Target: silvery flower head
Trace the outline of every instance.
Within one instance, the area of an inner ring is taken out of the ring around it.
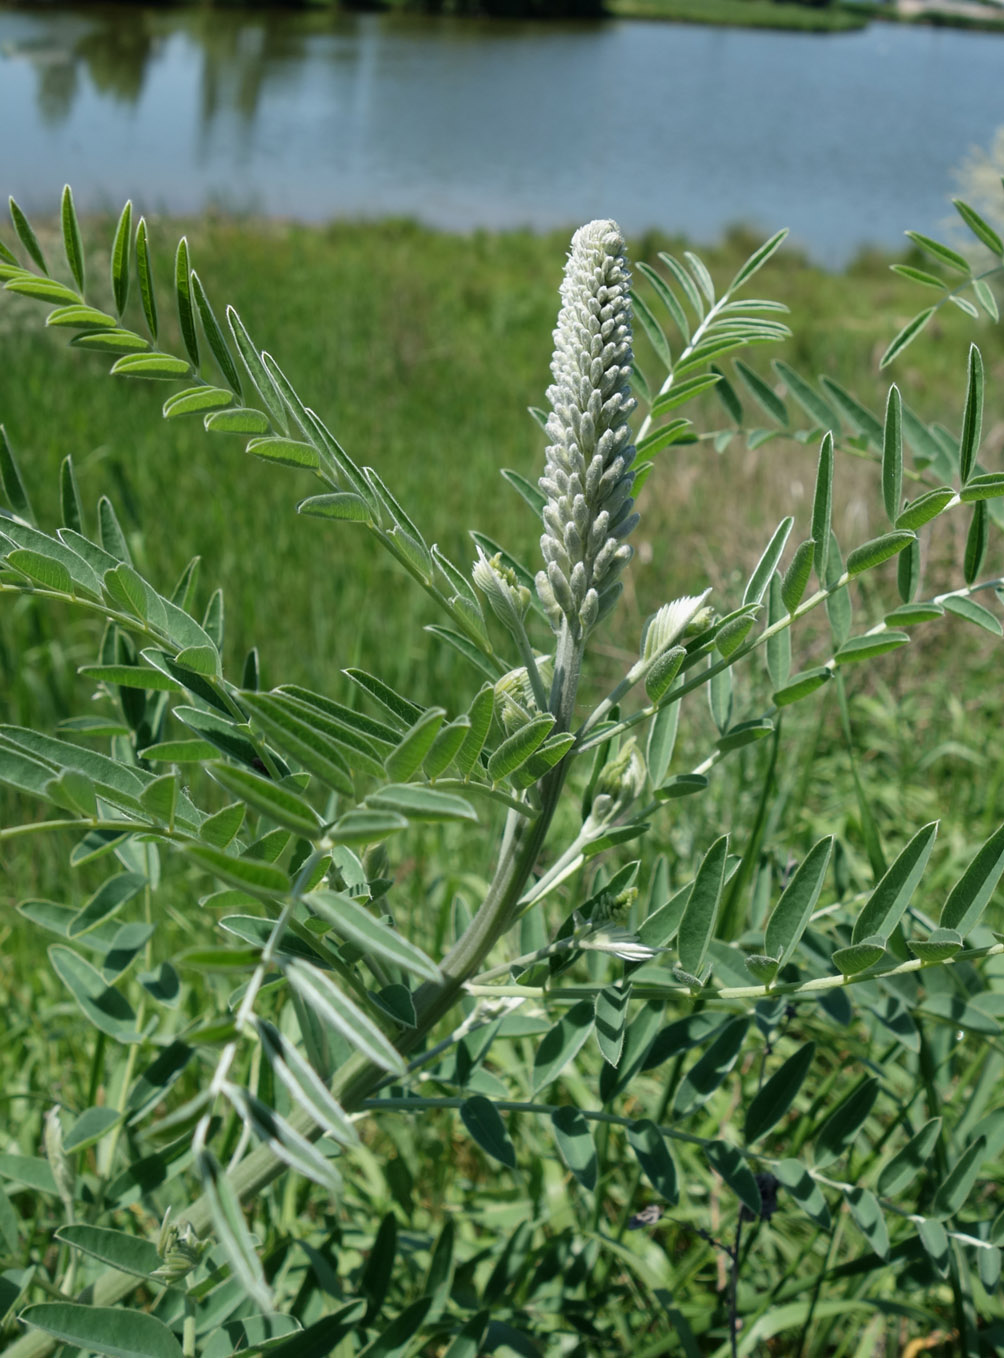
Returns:
[[[551,366],[554,381],[547,394],[552,409],[545,426],[549,440],[545,471],[539,485],[544,494],[542,552],[546,566],[536,577],[537,590],[555,632],[565,623],[575,637],[584,636],[615,600],[619,589],[617,576],[632,554],[625,540],[638,521],[631,496],[634,452],[628,420],[636,404],[629,390],[632,362],[630,284],[623,237],[615,222],[598,219],[578,229],[573,238],[561,290],[562,304],[554,336],[555,348]]]

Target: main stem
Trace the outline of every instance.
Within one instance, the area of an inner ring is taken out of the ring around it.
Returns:
[[[566,774],[566,761],[560,762],[541,783],[541,813],[531,821],[512,810],[508,814],[501,841],[499,861],[487,893],[474,919],[441,963],[442,981],[424,983],[414,996],[417,1024],[400,1036],[396,1044],[403,1055],[421,1045],[434,1026],[450,1011],[501,935],[508,929],[545,841]],[[550,708],[557,718],[556,730],[566,730],[570,724],[581,670],[582,646],[564,625],[559,637]],[[382,1068],[358,1054],[350,1058],[335,1076],[331,1090],[347,1112],[356,1112],[387,1074]],[[242,1204],[252,1200],[289,1167],[277,1159],[266,1144],[258,1145],[228,1177]],[[132,1276],[110,1269],[77,1298],[91,1306],[111,1306],[127,1297],[140,1283]],[[24,1335],[6,1350],[6,1358],[46,1358],[61,1342],[37,1329]],[[205,1236],[212,1224],[208,1198],[204,1193],[183,1216],[198,1235]],[[300,1109],[288,1119],[296,1131],[316,1141],[325,1130]]]

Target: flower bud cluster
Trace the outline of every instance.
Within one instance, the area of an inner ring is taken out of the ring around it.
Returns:
[[[551,366],[554,381],[547,394],[552,410],[545,425],[549,441],[545,471],[539,485],[546,498],[542,514],[545,530],[540,542],[546,568],[536,576],[537,590],[555,632],[566,622],[575,638],[586,634],[615,600],[620,588],[616,578],[632,554],[625,540],[638,521],[631,496],[634,452],[628,420],[636,404],[629,391],[632,361],[630,283],[623,238],[615,222],[597,219],[575,232],[561,290],[562,304],[554,336],[556,344]]]

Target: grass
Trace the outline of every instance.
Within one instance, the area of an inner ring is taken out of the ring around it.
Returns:
[[[872,16],[870,12],[862,12],[855,6],[835,3],[819,6],[761,0],[606,0],[606,9],[610,14],[627,18],[662,19],[679,22],[812,32],[842,32],[865,27]]]

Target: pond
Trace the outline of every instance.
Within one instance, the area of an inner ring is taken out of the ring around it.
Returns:
[[[819,262],[839,267],[867,244],[896,249],[907,226],[938,234],[977,148],[989,146],[1003,117],[1004,35],[880,24],[849,34],[813,35],[614,20],[590,25],[511,23],[400,15],[130,6],[0,9],[0,123],[6,130],[2,189],[31,211],[51,211],[64,181],[72,182],[81,208],[116,208],[129,196],[145,211],[196,212],[208,205],[313,220],[402,216],[445,228],[565,227],[598,215],[614,215],[631,234],[655,226],[706,243],[740,222],[767,233],[784,224]]]

